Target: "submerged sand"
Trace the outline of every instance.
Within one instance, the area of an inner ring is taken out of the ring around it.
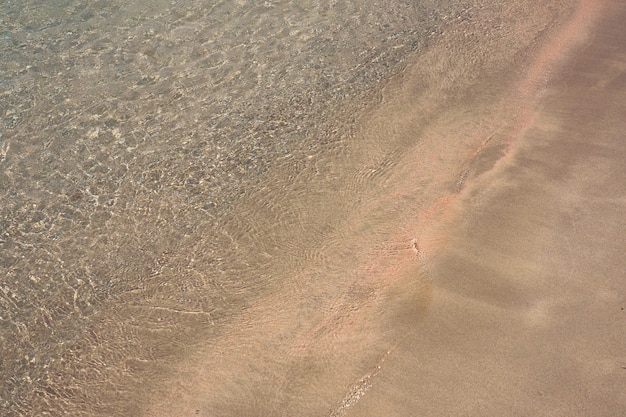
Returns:
[[[220,339],[186,358],[148,404],[146,415],[353,415],[357,416],[462,415],[617,415],[624,407],[624,262],[618,254],[624,246],[624,123],[623,42],[619,35],[625,10],[615,2],[598,3],[582,1],[567,19],[549,24],[525,8],[501,10],[500,19],[525,12],[534,17],[519,26],[509,45],[502,38],[490,48],[483,43],[467,41],[489,17],[460,23],[383,90],[381,100],[365,117],[359,135],[361,147],[318,167],[336,171],[325,180],[292,177],[284,200],[298,205],[303,237],[287,236],[295,247],[290,254],[306,259],[272,272],[290,277],[285,286],[254,304]],[[314,195],[304,198],[298,187],[308,188]],[[515,38],[519,50],[506,55]],[[261,215],[242,211],[242,216],[254,219]],[[463,72],[491,67],[483,74]],[[315,240],[305,236],[312,230],[319,234]],[[458,55],[446,53],[463,45]]]
[[[33,369],[27,379],[14,377],[11,397],[1,403],[14,415],[156,416],[209,416],[618,415],[626,408],[624,300],[626,179],[624,133],[626,129],[626,45],[620,30],[626,22],[626,7],[618,1],[505,1],[475,0],[462,3],[440,32],[430,34],[428,45],[406,53],[406,68],[370,95],[376,98],[342,110],[341,117],[353,111],[355,120],[330,132],[321,149],[303,149],[273,163],[220,218],[208,223],[206,212],[167,217],[173,206],[186,210],[195,200],[149,192],[156,208],[119,217],[130,224],[127,229],[110,222],[112,240],[132,238],[131,229],[149,261],[130,253],[124,256],[144,269],[123,268],[107,274],[125,273],[130,285],[109,296],[85,322],[71,323],[82,330],[71,342],[57,344],[49,364],[25,356],[24,369]],[[166,225],[177,234],[143,231],[134,221]],[[205,200],[207,187],[198,182],[197,199]],[[168,244],[149,249],[155,235]],[[179,171],[157,164],[158,169],[175,176]],[[388,49],[402,53],[402,41]],[[52,336],[56,327],[43,323]]]

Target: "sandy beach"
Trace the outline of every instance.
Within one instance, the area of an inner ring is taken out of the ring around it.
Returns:
[[[624,362],[624,263],[618,254],[624,246],[624,123],[623,58],[624,44],[619,34],[625,8],[613,2],[583,2],[519,58],[519,72],[505,66],[498,71],[498,60],[512,62],[505,49],[493,51],[488,61],[496,69],[474,78],[458,76],[468,66],[440,53],[443,48],[453,48],[475,28],[461,24],[387,87],[359,131],[364,150],[345,159],[347,173],[369,160],[372,183],[355,190],[331,182],[330,187],[363,197],[335,227],[336,234],[320,239],[333,242],[315,253],[323,263],[307,262],[287,287],[261,300],[229,331],[223,342],[200,350],[176,370],[175,382],[161,390],[145,415],[325,415],[336,416],[617,415],[626,406]],[[337,213],[341,199],[306,200],[312,221]],[[467,55],[481,56],[485,45],[468,43]],[[448,70],[450,84],[440,77]],[[333,294],[345,294],[339,303]],[[463,93],[455,94],[454,81]]]
[[[0,377],[0,412],[9,416],[154,417],[225,416],[619,416],[626,410],[626,220],[626,37],[626,4],[619,0],[392,2],[382,11],[375,1],[283,2],[164,2],[149,10],[111,3],[106,9],[76,3],[33,37],[27,29],[44,25],[37,0],[27,0],[27,8],[7,8],[17,23],[0,44],[16,58],[1,92],[7,106],[0,158],[0,184],[8,197],[2,208],[0,312]],[[82,29],[58,36],[77,21]],[[40,53],[39,66],[26,65]]]
[[[543,48],[527,79],[522,83],[524,90],[538,82],[536,76],[546,76],[545,84],[509,131],[510,148],[491,170],[467,181],[456,202],[447,209],[455,212],[450,221],[435,234],[443,240],[429,268],[434,287],[432,305],[422,323],[387,361],[369,390],[345,415],[353,416],[399,416],[416,415],[439,416],[620,416],[626,408],[626,288],[623,249],[626,245],[626,146],[624,141],[626,105],[625,42],[622,32],[626,16],[624,3],[608,2],[582,2],[572,20]]]

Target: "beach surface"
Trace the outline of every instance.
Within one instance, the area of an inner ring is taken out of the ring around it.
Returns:
[[[280,2],[163,2],[148,8],[112,3],[104,9],[68,0],[67,10],[42,18],[39,0],[27,0],[28,7],[8,6],[6,20],[18,22],[2,40],[10,75],[1,85],[6,107],[0,157],[0,184],[7,197],[0,206],[2,219],[0,356],[0,414],[11,416],[133,416],[156,417],[221,416],[615,416],[626,410],[626,262],[621,254],[626,246],[626,39],[626,5],[617,0],[540,0],[392,1],[382,10],[376,1]]]
[[[355,416],[398,416],[417,415],[440,416],[612,416],[622,414],[626,408],[626,262],[622,253],[626,245],[626,118],[626,38],[622,35],[626,16],[626,4],[616,1],[582,2],[573,18],[542,49],[521,87],[527,92],[542,82],[537,76],[545,76],[547,81],[539,90],[528,94],[522,117],[514,120],[507,133],[512,143],[505,155],[488,171],[468,181],[449,209],[451,220],[435,234],[444,241],[428,268],[434,286],[432,304],[421,325],[390,355],[366,394],[344,415]]]
[[[516,27],[517,56],[508,55],[503,38],[491,51],[481,42],[466,41],[488,18],[453,25],[437,44],[386,86],[379,101],[361,122],[358,152],[348,149],[319,170],[336,170],[327,180],[296,185],[284,200],[298,203],[301,222],[320,233],[295,241],[293,257],[308,259],[280,272],[291,278],[283,288],[257,301],[217,343],[206,346],[182,361],[169,385],[161,387],[146,416],[225,415],[433,416],[518,415],[615,415],[625,408],[624,303],[623,261],[619,253],[625,245],[624,120],[624,42],[620,34],[626,9],[615,2],[582,2],[553,24],[544,23],[527,9],[501,11],[500,19],[525,12],[532,18]],[[469,77],[465,71],[482,67],[486,73]],[[458,55],[441,52],[462,48]],[[312,197],[298,191],[307,187]],[[321,230],[331,224],[332,234]]]

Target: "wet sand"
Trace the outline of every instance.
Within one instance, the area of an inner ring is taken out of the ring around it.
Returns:
[[[626,262],[622,252],[626,245],[626,144],[623,137],[626,130],[626,41],[622,33],[626,20],[626,6],[620,1],[582,2],[575,17],[541,49],[525,80],[518,85],[528,98],[507,130],[512,146],[492,169],[467,181],[462,191],[446,209],[451,219],[434,234],[441,243],[430,262],[429,271],[433,280],[433,301],[426,318],[387,360],[368,391],[345,415],[352,416],[398,416],[417,415],[440,416],[531,416],[620,416],[626,408]]]
[[[294,204],[303,235],[300,239],[293,230],[283,236],[295,247],[282,256],[300,259],[292,265],[282,260],[268,271],[289,278],[282,287],[259,299],[216,340],[184,358],[145,405],[145,416],[221,415],[595,415],[612,415],[624,406],[622,369],[623,303],[619,249],[624,246],[619,221],[623,211],[621,122],[617,116],[624,105],[620,92],[587,84],[588,78],[606,80],[606,64],[619,77],[612,50],[593,49],[592,41],[615,46],[622,16],[613,15],[614,23],[599,20],[612,15],[599,5],[583,1],[570,18],[547,28],[545,37],[520,24],[517,42],[537,45],[519,53],[519,72],[509,66],[515,59],[504,50],[493,50],[482,66],[492,69],[474,77],[459,75],[476,67],[441,51],[464,45],[466,57],[482,56],[487,46],[462,40],[477,27],[458,25],[383,90],[381,100],[367,115],[358,133],[361,149],[334,156],[332,163],[319,161],[319,172],[335,171],[324,180],[301,174],[272,186],[286,190],[282,200],[268,184],[272,205]],[[252,225],[267,215],[253,212],[265,195],[261,192],[252,208],[237,212],[238,220]],[[591,150],[598,157],[584,160]]]
[[[80,328],[80,335],[64,336],[50,306],[67,306],[41,288],[35,274],[27,284],[46,294],[38,326],[18,325],[19,342],[33,351],[13,350],[17,367],[0,405],[14,415],[142,416],[499,415],[614,415],[624,404],[623,309],[620,250],[624,245],[624,147],[619,136],[624,130],[624,51],[619,32],[625,9],[615,1],[582,1],[574,13],[575,0],[509,2],[476,0],[440,15],[447,23],[431,33],[426,47],[404,49],[403,36],[388,48],[406,65],[402,71],[340,111],[322,104],[325,114],[287,115],[294,129],[303,120],[324,122],[318,148],[303,141],[297,150],[287,150],[255,176],[254,187],[239,187],[235,203],[209,207],[212,188],[199,180],[169,189],[190,157],[183,151],[172,163],[128,164],[131,180],[116,199],[104,229],[92,224],[80,229],[88,237],[104,234],[88,252],[109,255],[93,274],[101,279],[108,298],[93,305],[94,313],[80,312],[81,291],[63,293],[82,321],[65,319],[65,326]],[[188,122],[203,132],[207,129],[194,103],[214,91],[201,83],[186,91]],[[172,133],[195,158],[192,165],[205,167],[214,155],[203,143]],[[162,144],[154,149],[138,147],[157,161],[177,146]],[[58,241],[58,257],[71,267],[65,255],[77,247]],[[100,145],[97,117],[86,138]],[[234,119],[230,108],[223,119],[247,128],[248,118]],[[173,124],[184,107],[164,106]],[[137,189],[150,180],[146,193],[151,204],[142,203]],[[263,140],[276,145],[272,132],[261,131]],[[176,133],[162,120],[152,127]],[[113,137],[126,140],[133,136],[120,129]],[[207,16],[190,13],[202,28]],[[130,211],[120,202],[134,194]],[[78,254],[81,263],[90,266],[92,257]],[[300,58],[307,60],[316,53],[302,49]],[[400,22],[407,10],[393,8]],[[384,68],[380,55],[370,61]],[[231,179],[232,169],[218,172]],[[191,60],[187,67],[203,73]]]

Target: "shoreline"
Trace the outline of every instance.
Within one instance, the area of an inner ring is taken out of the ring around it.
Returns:
[[[459,297],[454,291],[494,291],[497,308],[524,298],[525,292],[478,279],[471,284],[448,277],[460,258],[485,266],[468,247],[478,246],[466,237],[483,225],[480,215],[490,211],[490,204],[471,206],[477,201],[493,201],[494,212],[501,206],[490,182],[506,182],[507,171],[527,148],[525,139],[543,120],[537,105],[557,93],[548,74],[559,65],[563,44],[550,51],[550,41],[566,43],[567,16],[576,21],[571,1],[503,3],[477,0],[456,14],[443,33],[435,34],[423,51],[399,59],[405,70],[387,79],[372,97],[335,116],[350,125],[320,136],[328,148],[322,151],[307,148],[288,153],[268,171],[256,190],[247,190],[224,216],[213,219],[196,203],[205,197],[201,192],[193,195],[193,204],[176,204],[188,188],[203,190],[202,182],[193,182],[162,195],[162,181],[148,176],[142,187],[155,186],[143,206],[107,239],[125,241],[125,231],[136,230],[139,271],[122,264],[122,271],[138,279],[103,305],[83,332],[65,348],[65,357],[50,368],[51,377],[31,392],[34,401],[23,407],[38,411],[53,405],[74,414],[162,417],[197,415],[394,415],[394,408],[384,409],[393,398],[409,396],[407,404],[420,396],[398,385],[397,381],[425,383],[415,368],[435,378],[449,372],[437,349],[455,348],[455,332],[465,323],[446,313],[448,300],[454,307],[480,309],[485,300]],[[542,320],[543,304],[523,316],[534,323]],[[159,235],[158,224],[174,233],[156,243],[147,238]],[[189,118],[162,116],[167,123],[199,123]],[[141,230],[133,222],[145,215],[154,221]],[[195,101],[203,88],[180,90]],[[288,106],[286,114],[298,125],[297,107]],[[426,357],[442,367],[419,368]],[[489,333],[483,326],[476,343],[488,340]],[[166,128],[148,120],[147,125],[157,130]],[[181,164],[195,155],[180,153]],[[173,34],[185,38],[187,26]],[[492,261],[495,269],[502,266],[497,255]],[[89,132],[91,140],[100,136],[98,129]],[[447,335],[437,330],[438,326],[453,330]],[[439,335],[451,345],[437,345]],[[424,333],[432,339],[420,345]],[[150,165],[153,173],[165,168]],[[254,105],[244,110],[254,114]]]
[[[142,386],[158,374],[160,361],[173,361],[197,341],[216,336],[218,327],[243,309],[272,283],[253,274],[266,260],[248,236],[255,233],[229,213],[259,188],[269,166],[306,163],[324,147],[334,147],[349,133],[347,103],[356,111],[377,84],[402,64],[403,55],[428,43],[427,34],[441,25],[438,13],[457,13],[449,1],[434,9],[392,0],[383,10],[370,0],[251,2],[159,1],[88,3],[78,0],[52,4],[43,0],[16,0],[0,8],[0,19],[7,27],[0,37],[0,63],[0,105],[0,273],[3,277],[0,295],[0,348],[3,352],[0,374],[0,415],[95,413],[132,415],[136,407],[131,386]]]
[[[289,167],[275,186],[285,191],[285,198],[271,202],[279,208],[295,204],[300,223],[306,226],[303,237],[296,239],[293,257],[305,259],[277,272],[288,278],[283,287],[256,301],[219,339],[186,358],[173,373],[173,380],[147,402],[147,416],[223,413],[235,415],[280,412],[313,415],[342,415],[369,395],[366,390],[380,377],[377,366],[394,358],[387,353],[402,347],[405,335],[427,318],[436,283],[431,270],[442,242],[430,231],[447,222],[446,214],[464,164],[485,139],[485,128],[494,122],[494,109],[505,103],[495,114],[500,115],[515,111],[523,96],[510,103],[507,96],[494,103],[481,102],[475,118],[468,119],[464,106],[473,101],[466,93],[476,86],[476,79],[463,78],[466,62],[456,65],[453,55],[438,55],[436,47],[418,58],[419,63],[391,81],[382,91],[381,98],[366,115],[355,137],[354,148],[343,149],[334,159],[316,162],[317,182],[309,183],[306,175],[291,177]],[[502,55],[488,58],[501,61],[479,78],[504,82],[482,96],[496,97],[514,82],[505,73],[518,53],[532,55],[534,51],[517,46],[517,50],[500,49]],[[469,29],[461,23],[457,32],[443,37],[441,49],[465,37]],[[243,210],[236,215],[246,224],[259,224],[255,219],[266,214]],[[524,36],[528,49],[545,28],[538,24]],[[254,199],[249,210],[254,210],[265,194],[274,196],[270,187]],[[454,72],[441,83],[438,78],[447,68]],[[474,42],[478,54],[485,53],[488,47]],[[458,141],[457,131],[467,132],[469,136]],[[496,148],[505,141],[499,138],[489,145]],[[340,192],[340,200],[327,191]],[[172,407],[171,398],[181,399]],[[290,239],[298,235],[293,229]]]

